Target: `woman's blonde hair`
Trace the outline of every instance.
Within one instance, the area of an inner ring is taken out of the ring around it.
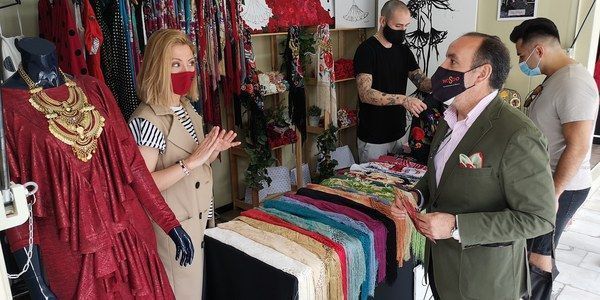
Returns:
[[[153,33],[150,37],[144,53],[143,61],[137,79],[137,94],[141,101],[148,104],[156,105],[169,106],[172,94],[171,73],[172,47],[175,45],[188,45],[194,54],[196,55],[195,47],[184,33],[175,29],[162,29]],[[192,101],[198,100],[198,90],[197,77],[195,77],[190,90],[186,96]]]

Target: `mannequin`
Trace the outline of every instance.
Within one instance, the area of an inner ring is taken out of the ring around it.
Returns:
[[[24,38],[17,42],[17,48],[21,54],[22,61],[22,65],[36,85],[45,88],[57,87],[64,84],[64,79],[59,74],[57,61],[55,47],[51,42],[40,38]],[[3,87],[14,88],[27,89],[27,85],[17,72],[4,83]]]
[[[130,151],[135,145],[108,88],[90,76],[83,76],[81,81],[64,76],[58,68],[54,44],[40,38],[25,38],[16,45],[22,56],[22,73],[17,72],[6,81],[1,92],[13,97],[6,97],[4,110],[11,180],[18,182],[28,179],[38,181],[41,188],[34,209],[34,244],[30,268],[24,275],[33,299],[80,298],[131,298],[150,295],[155,298],[166,299],[174,298],[156,251],[156,243],[148,215],[169,235],[176,248],[176,258],[182,266],[191,264],[194,254],[194,248],[190,238],[166,204],[155,185],[138,151]],[[88,105],[86,111],[92,110],[91,118],[99,129],[92,144],[93,148],[84,158],[63,150],[67,143],[48,133],[50,121],[23,99],[37,99],[31,85],[43,88],[43,96],[69,103],[72,89],[84,95],[76,99]],[[26,243],[29,233],[26,224],[7,231],[8,238],[20,269],[27,263]],[[69,98],[53,96],[66,86],[69,92]],[[28,155],[27,149],[44,150],[49,152]],[[33,124],[47,128],[26,128]],[[54,257],[65,262],[56,263]],[[32,136],[21,136],[23,131]],[[67,212],[65,218],[61,218],[63,211]],[[59,166],[52,166],[54,159]]]

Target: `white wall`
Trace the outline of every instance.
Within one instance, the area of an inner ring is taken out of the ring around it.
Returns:
[[[544,76],[530,77],[523,74],[518,67],[518,59],[514,45],[508,38],[514,27],[520,24],[523,20],[507,21],[497,21],[497,0],[479,0],[477,31],[498,36],[504,41],[511,53],[511,70],[505,86],[516,90],[524,97],[543,80]],[[576,32],[579,28],[593,0],[575,0],[571,1],[555,0],[538,0],[537,16],[549,18],[556,24],[560,34],[563,48],[568,48],[573,41]],[[575,46],[575,54],[574,58],[585,66],[592,72],[600,31],[600,6],[597,2],[593,11],[590,15]]]

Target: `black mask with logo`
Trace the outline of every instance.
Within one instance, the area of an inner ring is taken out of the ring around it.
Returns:
[[[405,35],[406,30],[396,30],[392,29],[386,24],[383,29],[383,35],[387,41],[388,40],[391,43],[396,46],[402,45],[404,43]]]
[[[435,99],[439,101],[444,102],[462,93],[473,86],[466,88],[464,82],[464,75],[469,72],[479,67],[478,66],[469,70],[465,72],[455,71],[446,69],[440,66],[436,71],[431,78],[432,88],[432,94]]]

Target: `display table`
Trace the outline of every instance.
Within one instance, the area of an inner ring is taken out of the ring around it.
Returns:
[[[301,300],[348,299],[414,299],[414,266],[423,256],[424,238],[415,232],[410,219],[395,219],[391,213],[391,207],[401,194],[398,188],[411,188],[425,172],[425,167],[400,158],[385,156],[373,162],[352,166],[348,171],[326,180],[319,184],[310,184],[294,193],[284,194],[263,202],[260,207],[242,212],[240,216],[205,232],[205,294],[207,299],[297,299]]]
[[[246,300],[283,299],[297,299],[296,293],[297,283],[294,277],[256,259],[243,252],[210,237],[205,237],[205,292],[205,299],[214,300],[227,300],[242,299]],[[412,260],[398,268],[398,274],[396,280],[391,283],[383,283],[377,286],[374,300],[384,300],[413,299],[414,289],[413,273],[414,263]]]

